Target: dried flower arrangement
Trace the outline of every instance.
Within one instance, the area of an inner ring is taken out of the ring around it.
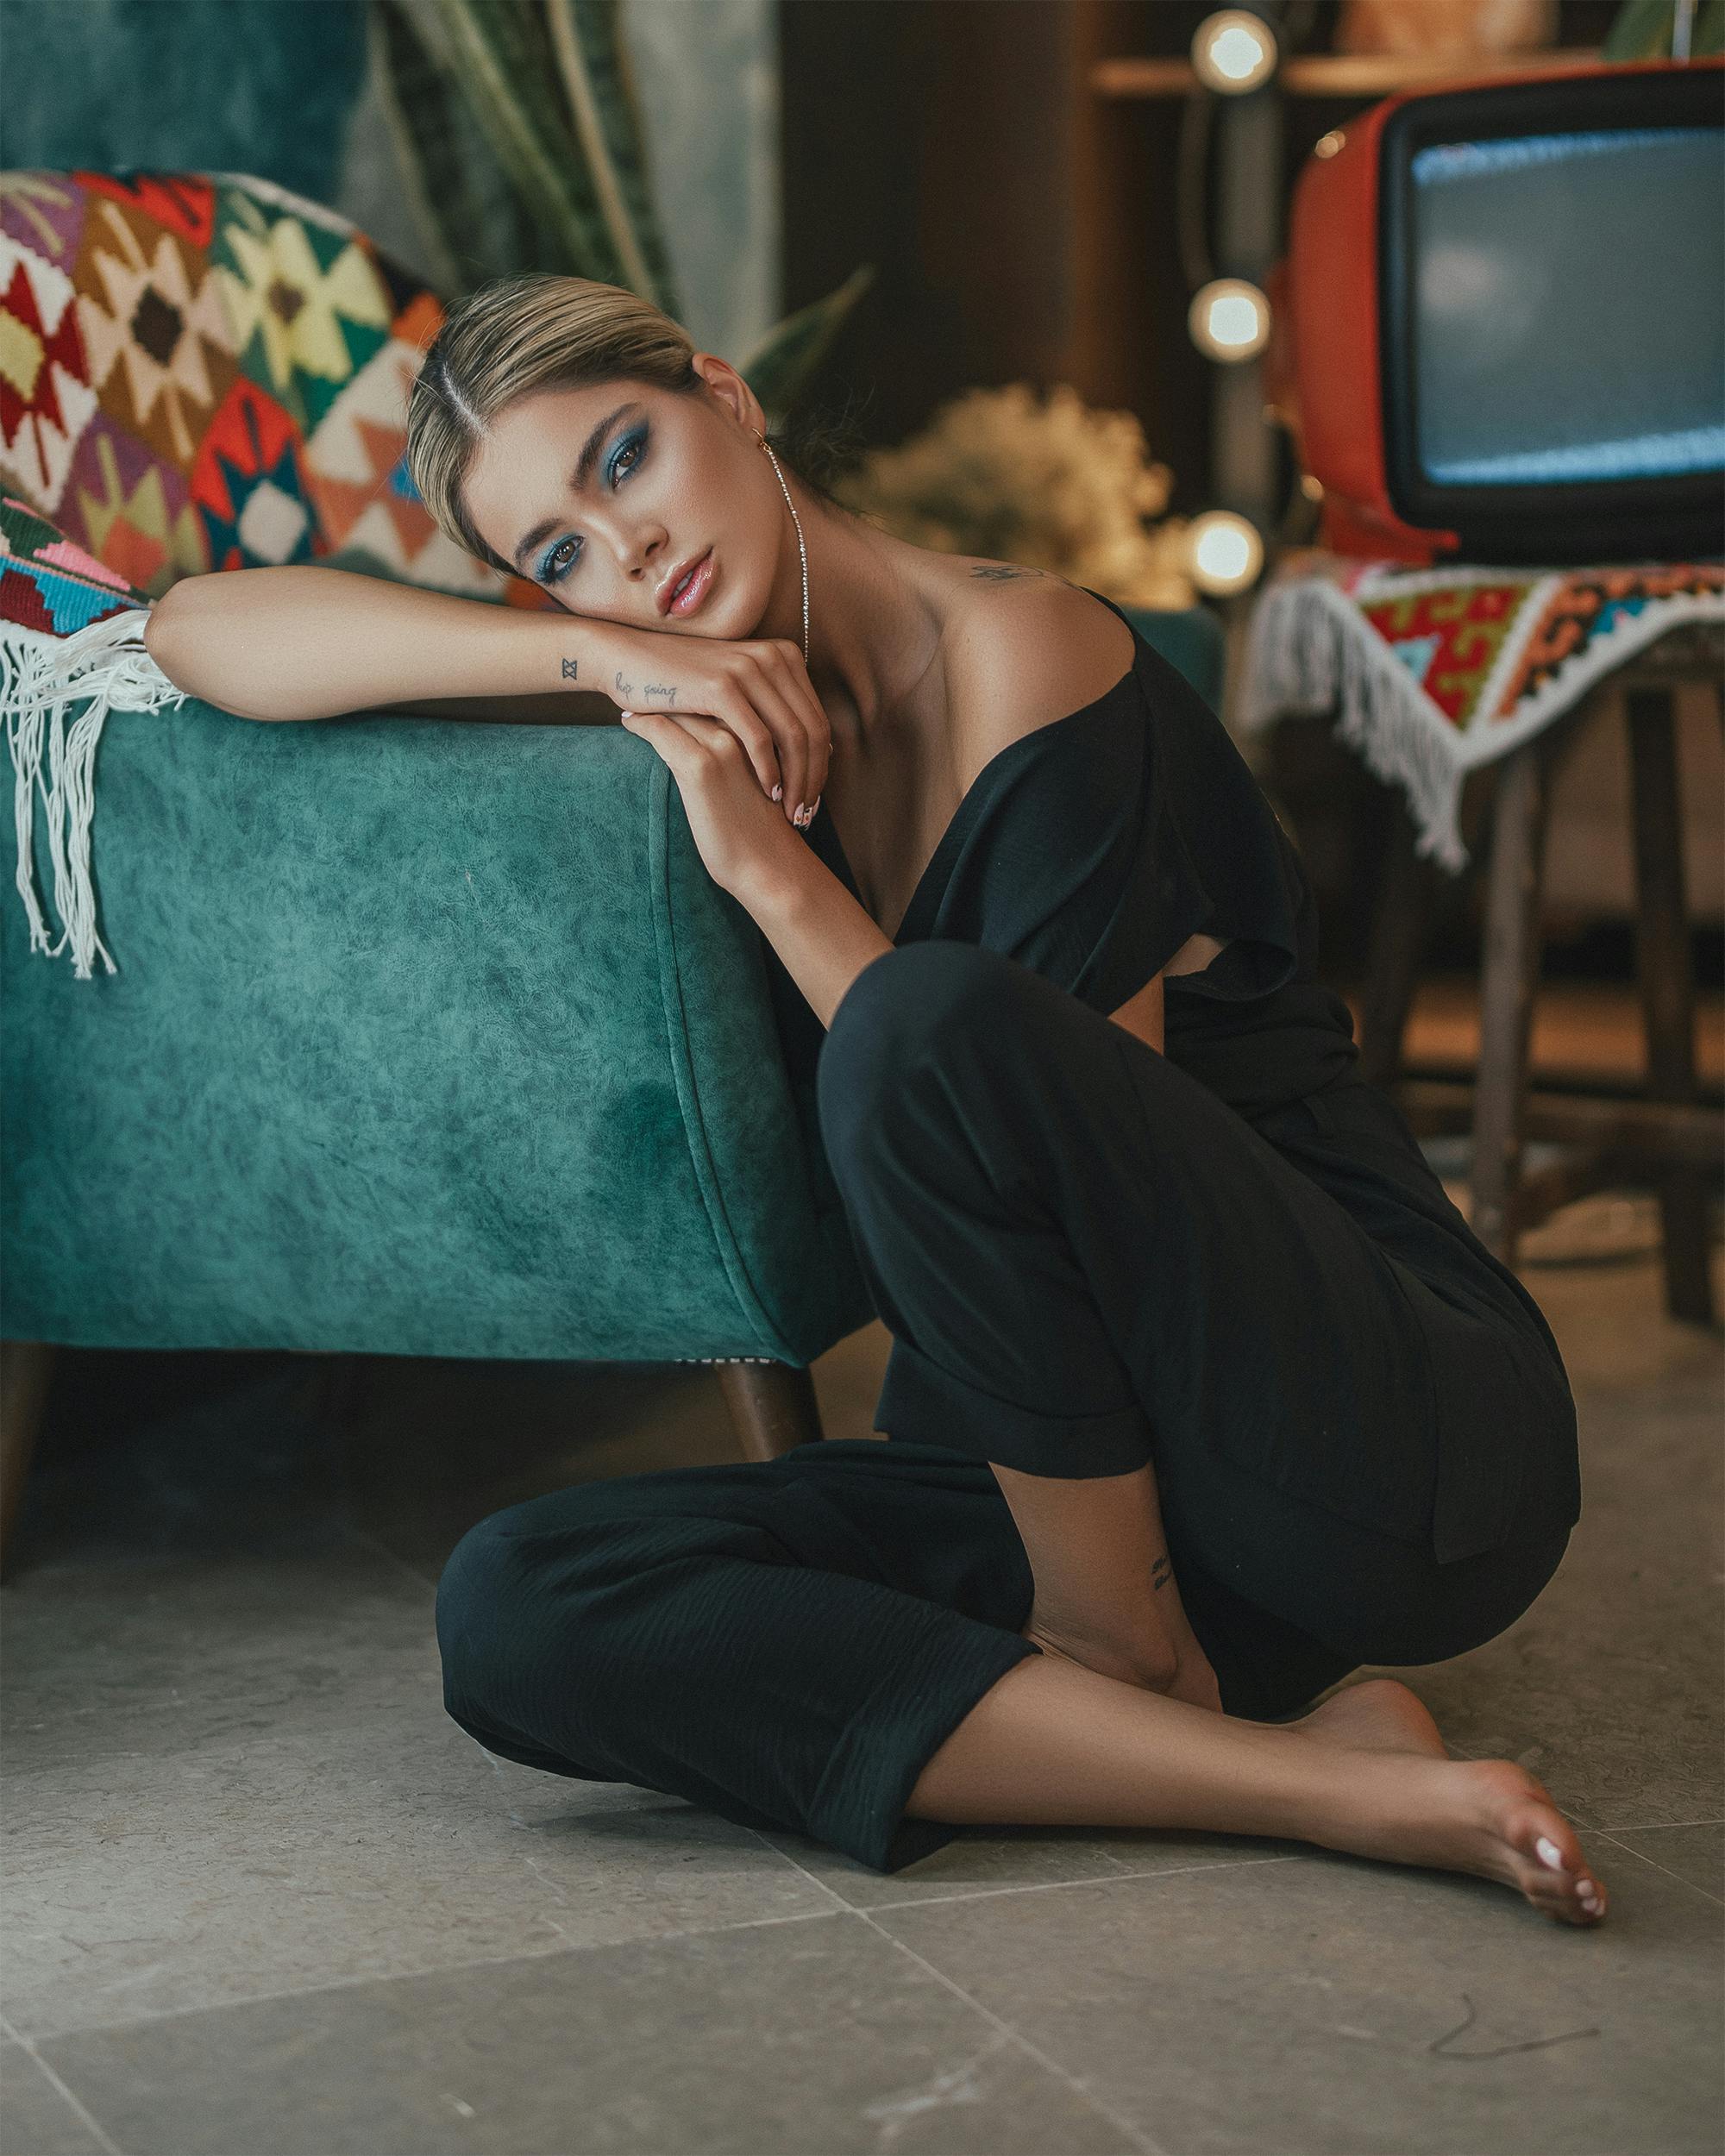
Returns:
[[[968,391],[940,407],[923,430],[897,447],[872,451],[833,486],[844,505],[875,519],[892,534],[917,545],[1045,568],[1128,606],[1181,609],[1196,603],[1187,557],[1186,520],[1163,517],[1173,482],[1170,467],[1149,461],[1143,429],[1133,413],[1089,409],[1070,385],[1057,385],[1043,398],[1025,382]]]

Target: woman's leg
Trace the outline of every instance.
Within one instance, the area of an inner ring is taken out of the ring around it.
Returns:
[[[632,1475],[558,1491],[491,1515],[459,1543],[439,1580],[436,1617],[448,1712],[487,1751],[568,1778],[623,1782],[669,1792],[748,1827],[794,1828],[886,1873],[926,1857],[972,1823],[1163,1826],[1295,1835],[1379,1857],[1483,1871],[1515,1883],[1542,1906],[1574,1891],[1582,1870],[1574,1836],[1521,1770],[1496,1763],[1434,1780],[1408,1770],[1452,1764],[1410,1747],[1386,1778],[1359,1747],[1387,1741],[1368,1714],[1332,1714],[1332,1702],[1283,1730],[1163,1699],[1040,1652],[1018,1632],[1031,1606],[1031,1575],[1010,1515],[987,1467],[927,1445],[858,1439],[807,1445],[775,1461]],[[1279,1713],[1303,1704],[1346,1667],[1195,1570],[1226,1679]],[[1546,1835],[1571,1865],[1571,1882],[1525,1876],[1528,1834]],[[1366,1684],[1337,1697],[1361,1708],[1392,1687]]]
[[[1220,1685],[1184,1606],[1167,1540],[1154,1464],[1109,1478],[1074,1478],[1028,1475],[994,1462],[992,1467],[1032,1561],[1036,1584],[1027,1637],[1101,1672],[1220,1711]]]
[[[1292,1838],[1375,1858],[1473,1872],[1518,1888],[1534,1906],[1565,1921],[1590,1923],[1604,1913],[1604,1896],[1570,1827],[1540,1783],[1510,1761],[1456,1762],[1407,1752],[1353,1749],[1322,1740],[1298,1723],[1282,1728],[1212,1713],[1050,1657],[1019,1666],[1000,1678],[930,1759],[907,1799],[908,1814],[945,1821],[1190,1828]]]
[[[933,941],[894,950],[863,970],[835,1013],[816,1071],[822,1132],[875,1306],[894,1337],[875,1426],[956,1450],[1002,1470],[1040,1597],[1045,1585],[1068,1615],[1088,1592],[1083,1628],[1151,1655],[1158,1515],[1177,1579],[1182,1543],[1236,1595],[1352,1661],[1441,1659],[1469,1613],[1471,1559],[1443,1567],[1432,1548],[1438,1461],[1434,1355],[1403,1268],[1343,1205],[1197,1080],[1028,968],[971,944]],[[1498,1456],[1516,1455],[1534,1408],[1501,1357],[1502,1388],[1477,1387]],[[1366,1532],[1374,1560],[1339,1598],[1327,1533]],[[1510,1538],[1548,1539],[1553,1526],[1543,1481],[1530,1473]],[[1407,1218],[1393,1228],[1406,1247],[1421,1225]],[[1062,1526],[1076,1520],[1088,1542],[1081,1553]],[[1247,1548],[1271,1561],[1242,1570]]]

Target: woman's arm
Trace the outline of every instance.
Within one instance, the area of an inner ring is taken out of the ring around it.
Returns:
[[[190,575],[173,585],[153,607],[144,634],[145,647],[174,686],[237,715],[257,720],[309,720],[441,701],[439,716],[511,719],[552,716],[565,703],[570,720],[612,716],[593,705],[641,641],[636,631],[559,611],[528,611],[392,583],[359,573],[308,564]],[[490,699],[518,697],[524,706],[498,710]]]
[[[771,943],[823,1028],[828,1028],[850,986],[869,964],[894,947],[877,924],[812,850],[805,845],[774,872],[744,882],[735,894]]]

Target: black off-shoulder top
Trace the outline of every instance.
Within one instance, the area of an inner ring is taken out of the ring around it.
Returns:
[[[1011,742],[987,763],[961,801],[912,895],[894,944],[938,938],[967,941],[1004,953],[1051,979],[1106,1016],[1122,1006],[1199,931],[1228,945],[1205,968],[1164,981],[1164,1052],[1246,1116],[1261,1115],[1331,1084],[1358,1059],[1347,1003],[1315,980],[1319,935],[1315,901],[1299,855],[1226,727],[1184,675],[1112,601],[1091,592],[1132,630],[1136,654],[1129,673],[1094,702]],[[810,1081],[824,1030],[768,945],[777,1012],[794,1077]],[[817,817],[804,836],[821,861],[862,901],[830,818]]]

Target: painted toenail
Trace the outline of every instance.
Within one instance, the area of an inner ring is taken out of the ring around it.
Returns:
[[[1561,1871],[1565,1869],[1561,1854],[1554,1844],[1546,1838],[1540,1837],[1536,1841],[1536,1850],[1541,1860],[1550,1868]]]

